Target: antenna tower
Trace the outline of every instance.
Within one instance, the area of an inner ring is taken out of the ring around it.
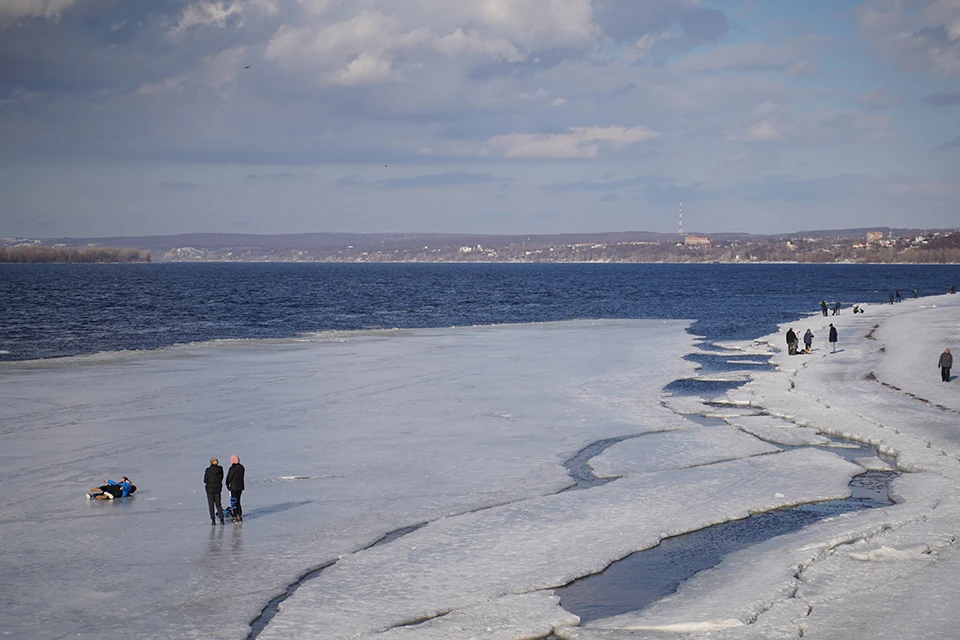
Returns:
[[[678,232],[680,236],[683,236],[682,213],[682,198],[679,203],[678,222]]]

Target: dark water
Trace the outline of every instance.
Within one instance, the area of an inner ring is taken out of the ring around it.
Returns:
[[[960,278],[959,265],[759,265],[561,264],[359,264],[222,263],[166,264],[106,265],[64,264],[0,264],[0,352],[0,360],[22,360],[126,349],[151,349],[174,344],[225,338],[282,338],[313,331],[456,326],[549,321],[585,318],[664,318],[697,319],[692,331],[713,340],[748,339],[771,332],[777,324],[818,309],[820,300],[841,301],[847,310],[854,303],[882,303],[897,288],[908,294],[916,286],[922,296],[943,293]]]
[[[861,495],[850,499],[805,505],[792,509],[769,512],[707,528],[692,533],[665,539],[658,547],[633,554],[607,568],[603,573],[584,578],[555,591],[560,596],[562,608],[579,616],[585,622],[640,610],[677,590],[682,583],[697,573],[715,566],[728,554],[747,548],[776,536],[798,531],[808,525],[828,517],[872,507],[890,505],[888,500]],[[854,489],[858,489],[860,484],[871,485],[878,483],[885,484],[887,474],[869,472],[855,479]]]
[[[577,615],[585,622],[641,610],[677,590],[682,583],[701,571],[717,566],[729,553],[743,550],[771,538],[795,532],[818,521],[845,513],[891,505],[888,490],[889,483],[897,474],[889,472],[868,471],[854,478],[850,484],[852,497],[842,500],[832,500],[752,515],[744,519],[727,522],[689,533],[665,539],[655,547],[632,554],[606,568],[603,572],[582,578],[555,590],[563,608]],[[854,448],[832,448],[828,450],[849,460],[857,457],[876,455],[876,451],[864,446]]]

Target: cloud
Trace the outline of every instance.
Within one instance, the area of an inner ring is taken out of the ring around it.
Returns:
[[[601,197],[600,200],[601,202],[610,203],[615,203],[620,200],[620,196],[615,193],[610,193],[612,194],[607,194]]]
[[[22,21],[37,18],[58,19],[63,11],[73,5],[76,0],[3,0],[0,4],[0,30]]]
[[[485,152],[507,158],[537,158],[580,159],[597,158],[603,149],[620,148],[640,143],[658,137],[657,133],[641,126],[629,127],[615,126],[574,127],[560,133],[542,134],[510,134],[495,136],[487,141]]]
[[[649,34],[671,31],[675,33],[674,40],[685,39],[689,44],[715,42],[726,34],[730,28],[726,15],[719,10],[703,8],[698,0],[646,0],[639,2],[632,0],[594,0],[593,7],[596,21],[608,36],[618,42],[630,42],[638,40]]]
[[[960,134],[958,136],[948,141],[942,143],[936,146],[935,149],[941,151],[945,151],[960,148]]]
[[[180,191],[185,191],[199,189],[200,185],[191,182],[181,181],[166,181],[157,183],[157,188],[165,190]]]
[[[805,35],[787,41],[780,45],[773,46],[761,41],[756,41],[732,45],[720,45],[707,52],[689,55],[678,61],[673,68],[679,71],[688,72],[750,71],[777,70],[786,71],[789,75],[797,77],[811,75],[815,68],[809,57],[830,40],[818,35]]]
[[[364,4],[330,3],[302,3],[306,9],[295,23],[287,23],[280,27],[267,44],[265,58],[290,72],[306,74],[318,86],[366,86],[389,82],[423,82],[425,69],[471,71],[493,63],[536,63],[541,55],[560,49],[590,49],[599,36],[588,0],[528,0],[521,2],[474,0],[439,4],[418,0],[401,4],[375,0]]]
[[[960,92],[955,92],[953,93],[936,93],[924,97],[924,101],[929,104],[937,106],[949,106],[960,105]]]
[[[275,172],[277,173],[257,174],[248,174],[243,177],[242,182],[245,185],[249,186],[257,184],[272,182],[283,182],[297,179],[298,176],[289,172]]]
[[[553,192],[584,191],[613,191],[631,187],[644,186],[651,184],[657,184],[674,181],[673,179],[653,176],[641,176],[613,181],[608,178],[612,177],[609,173],[604,176],[604,181],[598,182],[579,181],[568,183],[557,183],[545,186],[545,190]]]
[[[857,103],[863,108],[870,111],[882,111],[903,102],[902,97],[881,88],[872,91],[857,98]]]
[[[902,69],[940,75],[960,76],[960,4],[953,0],[926,0],[922,2],[908,2],[884,0],[870,0],[857,9],[859,27],[866,36],[873,49],[881,56]]]
[[[225,2],[221,0],[209,0],[190,4],[184,8],[177,24],[171,31],[171,36],[178,36],[188,29],[199,26],[208,26],[224,28],[230,24],[239,24],[244,7],[242,2]]]
[[[510,179],[499,178],[487,173],[473,173],[461,171],[450,171],[442,173],[424,175],[407,178],[394,178],[371,181],[361,180],[356,175],[338,179],[335,184],[340,187],[372,187],[382,189],[434,188],[495,183],[502,183]]]
[[[728,134],[727,140],[754,143],[775,143],[797,141],[817,142],[832,144],[847,141],[873,142],[891,140],[894,136],[891,115],[883,113],[874,113],[846,109],[818,109],[803,113],[797,113],[794,108],[783,104],[767,101],[759,105]]]

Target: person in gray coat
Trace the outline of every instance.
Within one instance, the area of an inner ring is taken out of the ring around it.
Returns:
[[[938,365],[941,369],[942,382],[950,382],[950,370],[952,367],[952,355],[949,349],[946,349],[940,356]]]

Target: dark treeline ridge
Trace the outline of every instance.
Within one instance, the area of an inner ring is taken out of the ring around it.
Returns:
[[[0,247],[0,263],[108,263],[151,262],[151,251],[129,248],[101,247],[79,248],[34,245],[28,246]]]

